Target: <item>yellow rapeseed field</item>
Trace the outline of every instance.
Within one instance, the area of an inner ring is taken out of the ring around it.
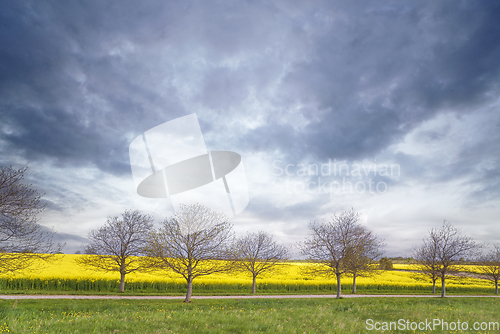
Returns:
[[[19,289],[23,290],[36,289],[54,290],[115,291],[119,281],[119,273],[97,271],[85,268],[75,262],[80,255],[58,254],[51,263],[39,263],[33,269],[25,271],[0,275],[0,289]],[[259,291],[333,291],[337,288],[335,278],[315,277],[306,277],[301,274],[301,268],[311,264],[303,263],[287,263],[277,272],[260,277],[257,281]],[[431,285],[430,280],[421,274],[409,272],[416,269],[412,264],[396,264],[393,271],[377,271],[378,274],[367,277],[357,277],[357,292],[368,291],[428,291]],[[177,292],[181,293],[185,287],[185,280],[171,272],[162,271],[150,273],[137,272],[126,275],[126,289],[132,290]],[[196,278],[194,282],[194,289],[232,292],[233,291],[246,292],[251,284],[251,276],[244,273],[225,273]],[[490,291],[492,283],[483,280],[467,278],[458,280],[449,280],[447,284],[448,290]],[[341,281],[345,292],[352,288],[352,278],[345,276]],[[477,271],[477,267],[470,270]]]

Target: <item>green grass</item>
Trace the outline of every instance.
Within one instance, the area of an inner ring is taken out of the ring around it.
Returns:
[[[13,278],[0,278],[0,293],[16,294],[21,293],[68,294],[115,294],[119,288],[119,282],[115,280],[65,279]],[[257,290],[258,294],[331,294],[336,293],[336,284],[331,282],[313,285],[300,282],[292,284],[280,283],[261,283],[257,282]],[[186,293],[186,282],[171,281],[173,282],[126,282],[125,287],[125,293],[132,295],[162,294],[175,295],[182,295]],[[430,284],[410,285],[393,285],[382,283],[378,284],[357,284],[357,294],[429,294],[431,290]],[[220,282],[200,283],[195,280],[193,286],[193,294],[198,295],[245,295],[251,291],[251,284],[240,284]],[[461,285],[447,286],[447,293],[452,294],[485,295],[494,293],[493,284],[492,283],[490,287]],[[342,284],[343,293],[349,293],[352,289],[352,284]]]
[[[474,322],[487,322],[500,321],[498,314],[498,298],[478,298],[468,297],[443,299],[435,298],[383,298],[329,299],[262,299],[196,300],[189,304],[173,300],[0,300],[0,332],[21,333],[366,333],[366,319],[382,322],[389,322],[404,319],[412,322],[439,319],[449,322],[467,321],[471,327]],[[433,333],[450,333],[450,331],[441,331],[439,326]],[[414,332],[397,330],[391,332],[406,333]],[[476,333],[485,333],[488,331],[469,331]]]
[[[127,290],[123,293],[119,293],[117,289],[113,291],[102,291],[98,292],[92,291],[69,291],[47,290],[38,290],[0,290],[0,294],[7,295],[65,295],[106,296],[185,296],[187,292],[159,292],[133,291]],[[428,295],[440,296],[441,290],[436,288],[436,293],[432,295],[430,287],[424,290],[394,290],[388,289],[358,290],[355,295]],[[300,291],[292,291],[294,292],[279,290],[268,290],[262,291],[257,289],[256,295],[277,295],[336,295],[336,290]],[[252,296],[250,289],[234,292],[225,290],[217,291],[201,291],[193,290],[193,296]],[[494,296],[494,292],[491,288],[486,292],[482,291],[456,290],[447,290],[445,295],[454,296]],[[342,296],[347,295],[352,295],[351,289],[342,289]]]

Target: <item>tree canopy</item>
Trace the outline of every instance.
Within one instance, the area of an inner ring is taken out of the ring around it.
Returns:
[[[32,266],[35,260],[40,259],[46,260],[50,259],[53,254],[59,252],[62,248],[60,245],[54,246],[52,241],[53,233],[49,231],[44,231],[38,223],[39,218],[38,216],[45,208],[41,201],[41,194],[29,184],[23,182],[24,177],[27,167],[16,169],[10,167],[0,167],[0,272],[14,271],[26,269]]]

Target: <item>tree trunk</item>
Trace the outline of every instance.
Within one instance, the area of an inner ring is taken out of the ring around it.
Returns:
[[[495,280],[495,294],[498,294],[498,280]]]
[[[433,278],[432,280],[433,284],[432,289],[432,293],[435,294],[436,292],[436,278]]]
[[[352,292],[353,294],[356,293],[356,274],[354,274],[353,277],[353,285]]]
[[[341,279],[341,274],[336,274],[337,280],[337,294],[336,298],[340,298],[341,292],[341,284],[340,277]]]
[[[119,292],[123,293],[124,292],[125,280],[125,273],[122,272],[121,274],[120,283]]]
[[[188,303],[191,302],[192,290],[192,285],[193,281],[192,277],[188,277],[187,280],[187,293],[184,302]]]
[[[254,274],[253,278],[252,289],[252,294],[255,294],[256,292],[256,277]]]
[[[445,278],[443,275],[441,278],[442,288],[441,292],[441,296],[443,299],[446,295],[445,279]]]

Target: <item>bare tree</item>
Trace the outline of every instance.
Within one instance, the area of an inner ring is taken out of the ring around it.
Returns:
[[[495,244],[493,249],[488,253],[481,256],[479,262],[480,266],[480,270],[488,279],[493,281],[495,285],[495,294],[498,294],[498,282],[500,278],[500,244]]]
[[[61,245],[54,246],[52,242],[53,232],[45,232],[38,223],[38,214],[44,210],[44,205],[41,204],[41,196],[37,190],[33,189],[31,184],[26,184],[22,182],[27,168],[13,169],[11,165],[10,167],[0,167],[0,272],[23,270],[32,266],[36,260],[47,260],[51,259],[53,255],[61,250]]]
[[[142,259],[137,257],[144,254],[144,247],[153,226],[153,217],[149,215],[144,214],[137,210],[126,210],[120,217],[116,216],[108,218],[105,224],[97,230],[90,231],[88,239],[92,242],[85,249],[85,254],[77,258],[76,262],[81,265],[93,268],[98,270],[111,272],[116,271],[120,273],[120,283],[119,292],[124,292],[125,280],[125,275],[145,268]]]
[[[235,262],[235,269],[251,273],[253,278],[252,285],[252,293],[256,293],[256,279],[259,275],[272,272],[280,268],[282,262],[288,260],[289,252],[286,247],[277,243],[272,236],[262,231],[255,233],[248,233],[236,241],[233,252],[233,258]]]
[[[180,209],[173,218],[167,218],[160,229],[152,234],[147,247],[147,258],[151,268],[168,270],[183,277],[187,283],[187,290],[185,302],[191,302],[193,280],[198,277],[231,270],[233,261],[227,261],[230,247],[233,241],[232,227],[224,214],[216,212],[200,204],[182,205]]]
[[[440,263],[438,257],[437,245],[438,243],[434,236],[427,239],[424,239],[421,246],[414,253],[414,258],[417,264],[419,271],[430,278],[432,282],[432,293],[435,294],[436,292],[436,282],[440,275]]]
[[[353,234],[352,244],[350,248],[350,251],[347,257],[348,260],[346,273],[352,276],[353,282],[352,293],[356,293],[356,277],[364,277],[371,276],[377,273],[376,261],[382,254],[382,241],[377,238],[373,233],[366,228],[358,225]]]
[[[331,222],[319,225],[314,223],[310,224],[309,228],[312,235],[302,244],[302,254],[306,256],[310,261],[317,265],[307,267],[304,271],[304,274],[318,276],[335,276],[337,279],[337,298],[340,298],[341,292],[341,276],[349,271],[349,264],[354,251],[356,235],[358,235],[361,227],[358,223],[360,214],[351,209],[338,215],[334,215]]]
[[[446,278],[452,274],[464,270],[460,264],[460,259],[474,256],[479,247],[471,238],[461,235],[460,231],[452,226],[449,222],[444,221],[441,229],[431,229],[428,238],[423,240],[422,246],[415,252],[415,257],[419,266],[423,272],[431,276],[434,271],[441,281],[441,297],[446,297]]]

